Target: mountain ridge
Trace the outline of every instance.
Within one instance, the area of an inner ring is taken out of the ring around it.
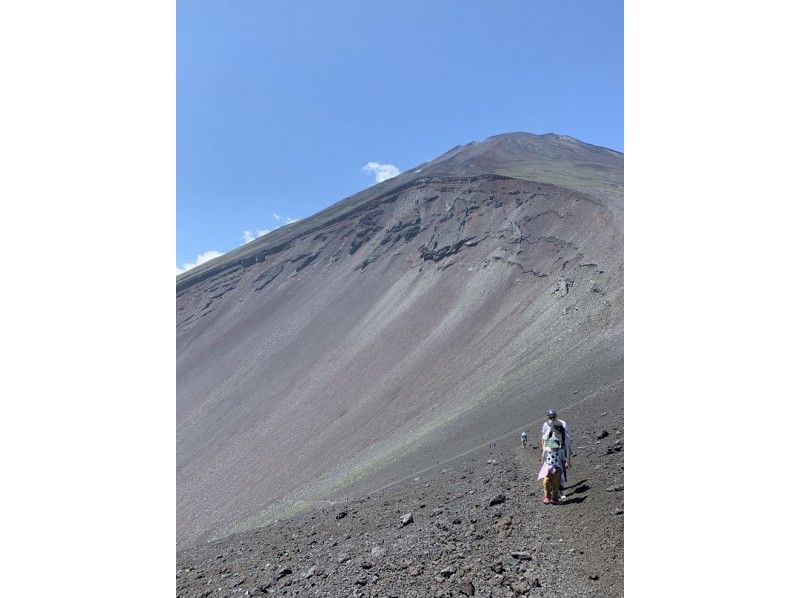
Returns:
[[[176,287],[178,544],[184,545],[254,528],[320,500],[333,499],[379,487],[517,428],[531,413],[572,404],[576,393],[593,392],[590,386],[574,389],[574,380],[591,380],[598,388],[622,378],[622,157],[564,137],[511,134],[460,148],[345,199],[315,215],[282,228],[178,277]]]
[[[483,152],[490,151],[498,144],[531,141],[535,144],[540,144],[544,141],[565,142],[608,153],[621,159],[623,154],[614,150],[585,143],[568,136],[551,133],[540,135],[522,132],[496,134],[481,142],[472,141],[464,145],[457,145],[433,160],[420,164],[405,171],[396,176],[350,195],[311,216],[281,227],[267,234],[178,275],[176,281],[178,291],[192,284],[212,270],[216,270],[237,259],[247,259],[250,255],[280,242],[294,234],[303,234],[303,224],[310,219],[323,218],[327,215],[335,216],[337,207],[366,201],[379,195],[391,193],[404,186],[412,184],[416,180],[425,178],[426,174],[420,174],[426,169],[432,169],[432,173],[447,176],[447,164],[464,153],[480,147]],[[538,172],[544,183],[552,179],[552,172]],[[463,168],[455,172],[451,172],[449,176],[464,176]],[[480,154],[467,156],[470,161],[480,160]],[[518,178],[514,173],[501,175],[511,178]],[[527,176],[536,177],[535,172]]]

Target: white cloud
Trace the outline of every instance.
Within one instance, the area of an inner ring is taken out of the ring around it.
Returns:
[[[216,257],[223,255],[223,253],[215,250],[210,250],[198,255],[193,263],[185,263],[182,268],[180,267],[176,267],[176,275],[187,271]]]
[[[293,223],[298,221],[300,219],[287,216],[283,216],[276,213],[272,213],[273,218],[278,222],[278,227]]]
[[[176,276],[214,258],[223,255],[223,252],[211,250],[198,255],[195,261],[191,263],[185,263],[182,267],[176,266]],[[241,245],[248,243],[270,232],[275,229],[266,228],[268,229],[258,229],[254,232],[247,230],[243,231],[242,236],[242,241]],[[300,219],[273,213],[272,214],[273,218],[278,222],[276,228],[298,221]]]
[[[258,229],[255,234],[248,230],[243,231],[243,244],[248,243],[268,233],[272,229],[262,229],[264,230]]]
[[[391,164],[383,164],[376,162],[370,162],[362,167],[362,170],[366,172],[375,174],[375,182],[381,182],[390,178],[392,178],[400,174],[400,170],[395,166]]]

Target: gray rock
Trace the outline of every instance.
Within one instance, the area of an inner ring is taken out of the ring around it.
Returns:
[[[458,586],[459,593],[468,596],[474,596],[475,590],[473,583],[467,579],[463,579]]]
[[[505,502],[506,498],[504,494],[500,494],[492,498],[489,502],[489,506],[493,506],[501,504]]]
[[[552,290],[552,294],[555,294],[561,297],[563,297],[567,295],[574,281],[571,279],[559,278],[559,279],[554,289]]]
[[[373,547],[370,554],[373,559],[377,559],[382,557],[386,552],[386,548],[375,546],[377,547]]]
[[[414,515],[410,512],[403,515],[401,521],[402,526],[405,526],[410,524],[414,522],[413,516]]]
[[[525,581],[516,581],[511,584],[512,590],[517,594],[524,594],[530,589],[530,585]]]
[[[510,553],[513,558],[519,560],[532,560],[532,556],[531,556],[530,552],[524,551],[515,551]]]

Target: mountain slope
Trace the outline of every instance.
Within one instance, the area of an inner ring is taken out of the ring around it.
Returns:
[[[514,133],[454,148],[443,156],[346,199],[316,215],[281,229],[177,277],[177,495],[179,545],[257,527],[310,503],[384,485],[523,425],[549,406],[563,407],[622,377],[622,155],[563,136]]]
[[[600,390],[572,409],[561,410],[572,428],[576,452],[561,506],[542,504],[541,482],[536,481],[541,455],[536,445],[520,446],[518,431],[387,488],[332,504],[325,504],[269,526],[179,551],[177,557],[176,598],[209,595],[242,596],[381,596],[401,598],[475,595],[479,598],[520,596],[587,597],[623,596],[624,521],[623,486],[624,440],[620,410],[622,387],[618,382]],[[414,522],[402,524],[404,514],[411,513]]]

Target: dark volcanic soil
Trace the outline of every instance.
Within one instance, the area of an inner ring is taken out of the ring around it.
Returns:
[[[623,592],[623,471],[622,381],[593,390],[585,379],[585,394],[575,396],[574,406],[560,411],[573,430],[575,456],[567,487],[567,500],[560,506],[542,504],[541,484],[536,479],[540,454],[536,442],[542,419],[522,425],[534,442],[522,448],[516,431],[412,478],[371,494],[312,509],[298,516],[263,528],[181,551],[177,560],[176,584],[178,597],[231,596],[532,596],[621,596]],[[414,520],[403,526],[403,516],[410,513]]]

